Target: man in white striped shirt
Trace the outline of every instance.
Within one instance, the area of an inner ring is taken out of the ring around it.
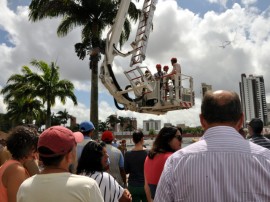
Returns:
[[[239,97],[236,93],[227,91],[216,91],[214,92],[207,92],[203,100],[201,108],[200,120],[205,132],[201,140],[176,152],[168,158],[158,185],[154,201],[157,202],[166,202],[177,201],[194,202],[198,201],[202,202],[223,201],[270,201],[270,150],[262,147],[244,139],[238,132],[242,125],[244,120],[240,101]]]

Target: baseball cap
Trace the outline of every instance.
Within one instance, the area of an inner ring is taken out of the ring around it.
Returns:
[[[115,138],[114,137],[112,132],[107,130],[108,131],[104,131],[102,134],[101,140],[104,141],[111,141]]]
[[[65,127],[61,126],[53,126],[43,131],[39,137],[38,143],[38,147],[39,155],[41,156],[48,157],[52,157],[66,154],[71,151],[71,150],[76,144],[77,143],[82,142],[83,138],[83,134],[81,132],[77,132],[73,133],[72,131]],[[40,152],[39,148],[44,147],[52,151],[54,153],[50,154],[46,153],[42,153],[42,149]]]
[[[92,130],[95,129],[95,128],[92,122],[90,121],[85,121],[81,123],[79,127],[80,131],[83,132],[87,132]]]
[[[251,128],[257,127],[255,128],[259,127],[263,127],[263,123],[261,119],[257,118],[253,118],[248,124]]]

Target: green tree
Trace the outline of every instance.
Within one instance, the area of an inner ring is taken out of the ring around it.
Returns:
[[[114,131],[115,131],[115,127],[117,124],[118,122],[119,124],[119,120],[116,115],[109,115],[111,116],[107,117],[106,121],[107,125],[109,125],[111,130]]]
[[[70,117],[70,116],[66,109],[63,110],[65,111],[59,111],[57,112],[57,116],[60,120],[60,123],[63,124],[64,124],[64,127],[66,125],[68,120]]]
[[[125,129],[127,129],[125,130],[130,132],[130,136],[131,134],[131,132],[135,130],[136,130],[136,129],[133,124],[133,118],[127,117],[126,118],[126,122],[127,124]]]
[[[122,136],[123,134],[124,128],[123,127],[126,122],[127,118],[126,120],[126,117],[119,116],[118,118],[120,126],[122,132]]]
[[[76,97],[73,92],[74,88],[73,84],[67,80],[60,80],[59,71],[59,67],[54,64],[53,62],[49,65],[43,61],[32,60],[31,64],[39,70],[41,74],[34,72],[27,66],[22,66],[22,75],[18,74],[11,75],[11,76],[8,80],[7,85],[3,88],[1,92],[6,95],[4,99],[7,101],[18,98],[31,98],[33,99],[38,98],[42,100],[43,104],[47,103],[46,104],[46,126],[47,128],[51,126],[51,107],[55,105],[56,98],[60,99],[61,103],[65,104],[67,97],[71,99],[75,105],[77,105],[77,101]]]
[[[92,72],[91,77],[91,88],[90,119],[94,125],[98,125],[98,63],[100,60],[100,53],[105,53],[105,41],[102,37],[102,34],[105,29],[112,25],[115,19],[121,0],[95,0],[94,2],[89,0],[32,0],[29,7],[30,11],[28,20],[35,21],[33,22],[47,18],[54,18],[62,17],[62,21],[58,27],[57,32],[58,36],[62,37],[67,35],[71,31],[79,25],[81,28],[81,43],[75,44],[75,51],[78,57],[83,60],[86,56],[87,52],[89,52],[89,59],[90,61],[89,66]],[[134,3],[131,3],[128,12],[129,18],[126,18],[122,34],[121,33],[120,44],[121,46],[129,37],[131,29],[131,20],[135,21],[138,19],[140,11],[136,7]],[[98,130],[94,130],[95,138],[98,136]]]
[[[46,110],[45,109],[43,110],[39,113],[37,118],[35,124],[38,128],[39,131],[41,131],[41,127],[45,125],[46,123]]]
[[[150,129],[148,135],[149,133],[149,135],[151,138],[152,140],[156,134],[156,131],[154,129]]]
[[[53,113],[51,115],[51,125],[53,126],[57,125],[61,125],[61,118],[60,118],[56,115]]]
[[[6,114],[2,113],[0,113],[0,131],[8,132],[12,127],[11,122],[10,124],[9,118]]]
[[[28,73],[27,69],[23,69],[23,74],[14,74],[10,76],[7,82],[7,85],[1,90],[1,94],[5,95],[4,96],[4,101],[7,105],[7,114],[8,120],[12,121],[11,122],[13,127],[24,122],[24,123],[31,124],[33,123],[33,120],[37,119],[42,110],[43,106],[43,104],[37,99],[33,97],[29,90],[28,91],[25,89],[29,88],[30,89],[34,87],[29,84],[29,86],[26,85],[28,82],[26,76]]]
[[[98,130],[102,132],[105,132],[103,131],[108,130],[108,124],[105,122],[99,121]]]
[[[18,98],[11,100],[7,102],[7,118],[8,116],[10,121],[11,119],[13,127],[14,126],[22,123],[29,124],[33,124],[33,121],[37,119],[42,111],[43,106],[41,102],[41,101],[29,98],[29,97],[24,98],[23,96],[22,98]]]

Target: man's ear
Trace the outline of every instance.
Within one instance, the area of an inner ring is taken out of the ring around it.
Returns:
[[[66,153],[65,159],[67,163],[68,161],[68,165],[69,164],[73,162],[73,157],[72,150],[67,154]]]
[[[201,113],[199,116],[201,125],[203,129],[205,129],[207,124],[207,123],[203,116],[202,115]]]
[[[244,115],[242,112],[241,116],[236,125],[236,130],[239,131],[243,126],[244,119]]]

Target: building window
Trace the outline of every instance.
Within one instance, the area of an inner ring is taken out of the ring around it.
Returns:
[[[156,130],[160,129],[158,127],[158,123],[159,122],[155,121],[155,130]]]
[[[146,122],[146,131],[149,131],[149,122]]]

